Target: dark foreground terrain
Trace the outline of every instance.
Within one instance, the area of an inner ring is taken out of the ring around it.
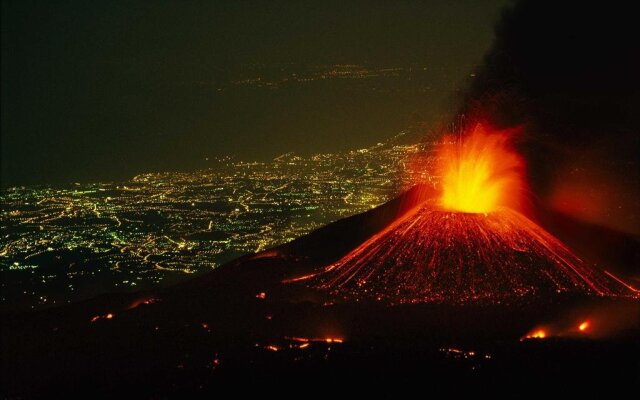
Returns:
[[[556,337],[520,340],[539,321],[552,321],[563,318],[575,308],[597,311],[603,305],[597,302],[585,307],[583,302],[548,303],[541,307],[519,306],[465,307],[410,305],[388,307],[374,304],[325,305],[302,301],[297,303],[255,298],[248,293],[231,302],[224,299],[229,293],[218,293],[184,292],[161,296],[159,302],[128,310],[123,298],[117,308],[112,301],[98,302],[12,321],[5,329],[3,340],[2,392],[10,397],[44,397],[51,394],[74,393],[96,396],[137,394],[144,398],[171,397],[201,393],[217,393],[223,386],[245,390],[290,390],[302,386],[324,388],[339,384],[366,390],[395,390],[396,384],[420,382],[442,388],[452,385],[454,390],[467,390],[459,384],[500,385],[503,381],[543,384],[559,383],[569,386],[613,384],[628,388],[639,382],[640,330],[637,323],[638,305],[627,302],[607,302],[608,308],[636,314],[636,322],[611,337]],[[114,317],[90,322],[94,315],[105,315],[110,311]]]
[[[287,245],[232,262],[203,277],[162,292],[107,296],[69,306],[27,314],[3,315],[1,389],[5,398],[49,397],[72,393],[100,397],[119,395],[126,397],[160,398],[219,393],[223,387],[243,391],[272,391],[284,394],[332,392],[342,384],[357,390],[395,393],[412,390],[415,385],[441,390],[469,391],[479,387],[495,387],[521,382],[537,388],[559,382],[564,387],[605,386],[630,387],[640,382],[640,301],[631,297],[598,297],[576,294],[541,298],[533,296],[497,303],[433,304],[394,305],[383,301],[340,301],[323,292],[298,284],[285,284],[281,282],[313,271],[342,256],[406,211],[402,197],[370,212],[342,220]],[[524,338],[532,335],[543,330],[545,338]],[[589,321],[584,331],[579,328],[584,321]]]

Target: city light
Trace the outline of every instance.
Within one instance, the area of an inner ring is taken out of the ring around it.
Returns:
[[[210,169],[186,173],[161,172],[141,174],[126,182],[9,188],[0,194],[2,209],[2,230],[8,233],[0,239],[0,269],[8,271],[16,278],[8,280],[2,302],[8,305],[35,308],[74,301],[80,294],[75,290],[85,282],[99,282],[110,290],[143,290],[186,279],[186,275],[204,273],[243,254],[251,254],[288,242],[330,222],[365,211],[385,202],[416,182],[432,179],[422,170],[406,173],[407,160],[426,153],[427,164],[433,164],[430,149],[424,144],[400,144],[404,131],[386,141],[364,149],[302,157],[292,153],[283,154],[270,162],[246,162],[226,157],[214,160]],[[55,289],[60,281],[68,290]],[[55,272],[51,272],[51,265],[57,265]],[[354,67],[345,67],[344,71],[352,71]]]

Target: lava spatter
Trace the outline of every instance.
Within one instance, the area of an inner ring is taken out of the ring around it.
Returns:
[[[583,261],[557,239],[520,213],[504,207],[490,213],[465,213],[439,210],[426,203],[364,243],[341,259],[307,281],[311,285],[348,298],[370,298],[400,303],[435,302],[464,303],[474,301],[496,302],[534,295],[551,295],[559,293],[574,292],[604,296],[615,296],[631,293],[613,279]]]

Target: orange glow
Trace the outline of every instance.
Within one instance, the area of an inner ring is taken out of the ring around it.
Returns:
[[[256,298],[260,299],[264,299],[266,298],[266,294],[265,292],[261,292],[256,295]]]
[[[142,305],[149,305],[154,304],[160,301],[160,300],[156,298],[150,297],[151,298],[147,298],[137,299],[131,303],[127,309],[128,310],[136,308]]]
[[[549,336],[546,330],[542,329],[536,329],[525,336],[524,339],[543,339]]]
[[[285,337],[285,339],[288,339],[292,341],[301,342],[309,342],[309,340],[308,338],[298,337]]]
[[[521,205],[521,198],[526,186],[524,178],[524,160],[509,143],[514,131],[489,131],[483,125],[477,124],[473,129],[459,140],[455,141],[450,137],[445,137],[445,142],[439,150],[439,171],[442,181],[442,191],[439,204],[446,210],[459,211],[473,213],[486,213],[494,211],[501,206],[505,206],[518,210]]]
[[[92,323],[102,318],[106,319],[110,319],[114,318],[114,314],[110,313],[103,315],[98,315],[91,318],[90,322]]]
[[[301,281],[306,280],[313,277],[317,275],[316,273],[311,273],[313,274],[309,274],[294,278],[290,279],[286,279],[281,282],[283,283],[292,283]]]
[[[590,323],[589,321],[585,321],[581,323],[578,328],[580,332],[585,332],[589,329],[591,324]]]
[[[273,345],[268,345],[264,347],[265,349],[275,352],[279,351],[281,349],[277,346]]]
[[[328,337],[324,338],[315,338],[295,337],[291,337],[285,336],[284,338],[291,341],[303,343],[317,342],[336,343],[343,343],[345,339],[341,338]]]

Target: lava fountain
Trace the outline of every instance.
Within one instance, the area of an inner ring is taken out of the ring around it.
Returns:
[[[455,141],[449,136],[445,137],[445,143],[454,143],[447,145],[442,145],[438,154],[438,172],[441,177],[441,191],[440,206],[446,210],[474,213],[486,213],[494,211],[502,205],[516,210],[520,209],[526,185],[524,177],[525,164],[523,159],[513,148],[511,143],[515,130],[506,130],[491,132],[478,123],[473,130],[462,140]]]
[[[498,302],[564,293],[574,293],[602,296],[635,295],[632,291],[608,274],[583,261],[561,242],[521,213],[522,199],[526,189],[524,161],[511,145],[512,132],[492,132],[479,124],[457,141],[447,138],[438,153],[438,172],[441,178],[438,198],[424,200],[339,260],[318,273],[296,279],[345,299],[363,299],[382,300],[397,303],[445,302],[449,303]]]

